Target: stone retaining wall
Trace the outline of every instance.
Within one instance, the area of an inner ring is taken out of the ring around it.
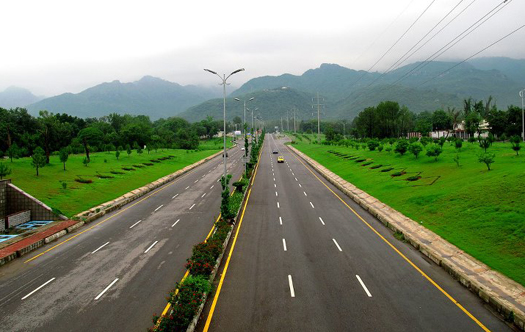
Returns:
[[[512,320],[515,326],[525,331],[525,287],[489,267],[448,242],[436,234],[382,202],[351,184],[292,146],[288,147],[304,160],[330,182],[393,231],[401,233],[409,243],[445,270],[463,285],[476,294],[503,316],[507,320]]]
[[[19,212],[6,216],[6,228],[13,227],[29,221],[31,220],[31,211],[29,210]]]
[[[31,220],[68,220],[65,216],[58,215],[52,211],[52,209],[45,204],[11,183],[7,183],[7,191],[6,214],[12,214],[20,211],[31,210]]]

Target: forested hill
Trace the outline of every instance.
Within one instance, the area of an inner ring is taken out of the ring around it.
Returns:
[[[154,119],[172,117],[192,106],[220,95],[220,90],[215,90],[193,86],[184,86],[150,76],[146,76],[140,80],[130,83],[123,83],[116,81],[101,84],[85,90],[77,94],[67,93],[46,99],[28,106],[27,109],[33,114],[37,114],[41,109],[56,113],[64,113],[85,118],[90,117],[98,117],[113,113],[138,115],[142,114],[147,115]]]
[[[39,101],[43,99],[43,97],[36,96],[31,92],[29,90],[13,86],[6,89],[2,92],[0,92],[0,107],[4,108],[8,108],[25,107],[25,106]]]

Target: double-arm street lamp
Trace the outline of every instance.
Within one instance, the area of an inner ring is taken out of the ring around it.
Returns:
[[[218,73],[209,69],[203,69],[208,72],[216,75],[221,79],[222,83],[219,83],[219,85],[223,85],[223,129],[224,127],[223,136],[223,149],[224,171],[224,180],[226,180],[227,174],[227,169],[226,162],[227,164],[226,153],[226,85],[230,85],[227,82],[228,78],[233,75],[240,72],[246,70],[243,68],[234,71],[227,76],[223,74],[222,78]]]
[[[243,109],[243,132],[245,136],[246,134],[246,129],[244,127],[245,127],[246,119],[246,103],[255,99],[256,98],[252,97],[247,100],[242,100],[238,98],[234,98],[234,100],[239,101],[243,101],[244,105]]]
[[[247,108],[248,111],[251,111],[252,119],[251,130],[253,135],[254,127],[254,112],[258,110],[258,108],[256,108],[251,110]]]

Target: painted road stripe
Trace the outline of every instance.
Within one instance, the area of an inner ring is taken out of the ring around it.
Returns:
[[[312,202],[310,202],[310,205],[313,207],[311,208],[315,208]]]
[[[172,199],[176,198],[179,194],[177,194],[173,196]]]
[[[286,241],[283,237],[282,242],[283,240],[283,247],[284,251],[287,251]]]
[[[274,182],[274,186],[276,189],[276,184]]]
[[[356,275],[357,278],[359,282],[365,291],[368,296],[368,297],[372,297],[371,293],[369,291],[366,286],[361,279],[359,275]]]
[[[134,227],[142,221],[143,220],[140,220],[138,221],[129,227],[130,229]]]
[[[299,186],[300,187],[302,188],[302,185],[300,183]]]
[[[295,176],[295,181],[299,181],[298,180]]]
[[[282,219],[283,218],[279,217],[280,225],[282,225]]]
[[[304,195],[307,196],[307,193],[303,191]]]
[[[107,291],[120,279],[116,278],[113,282],[104,289],[95,299],[96,300],[97,300]]]
[[[188,186],[185,188],[186,190],[190,188],[190,186]]]
[[[199,181],[199,180],[198,179],[193,182],[196,183]]]
[[[319,219],[321,221],[322,225],[326,225],[325,224],[322,218],[320,216]]]
[[[335,239],[332,239],[334,243],[337,247],[339,250],[340,251],[342,251],[341,247],[339,245]]]
[[[280,208],[280,205],[278,201],[277,204],[277,208]]]
[[[158,242],[159,241],[155,241],[151,246],[150,244],[150,248],[149,246],[144,253],[144,254],[146,253],[154,247]]]
[[[206,193],[205,193],[200,197],[203,198],[206,196]]]
[[[93,255],[95,253],[110,243],[109,241],[107,242],[92,252]]]
[[[174,227],[180,220],[181,219],[177,219],[177,221],[170,227]]]
[[[190,210],[196,205],[194,204],[188,209]]]
[[[51,282],[57,278],[54,277],[52,278],[34,290],[22,298],[21,300],[23,300],[27,298],[39,290],[44,287]]]
[[[277,198],[278,195],[278,192],[275,192]]]
[[[210,190],[214,188],[214,186],[213,184],[210,188]]]
[[[155,209],[154,212],[156,212],[164,206],[162,205],[161,205]]]
[[[293,299],[295,297],[295,293],[293,285],[292,276],[290,275],[288,275],[288,278],[290,290],[290,294]]]

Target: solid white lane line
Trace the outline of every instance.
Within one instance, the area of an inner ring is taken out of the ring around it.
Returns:
[[[173,196],[172,199],[176,198],[179,194],[177,194]]]
[[[282,219],[283,218],[279,217],[280,225],[282,225]]]
[[[277,204],[277,208],[280,208],[280,205],[278,201]]]
[[[190,188],[190,186],[188,186],[185,188],[186,190]]]
[[[295,297],[295,293],[293,285],[293,283],[291,275],[288,275],[288,278],[290,290],[290,294],[293,299]]]
[[[300,183],[299,186],[300,187],[302,188],[302,185]]]
[[[129,227],[130,229],[134,227],[142,221],[143,220],[140,220],[138,221]]]
[[[109,241],[107,242],[92,252],[90,253],[94,254],[95,253],[110,243]]]
[[[22,298],[21,300],[23,300],[27,298],[39,290],[44,287],[48,284],[54,280],[55,280],[55,277],[52,278],[34,290]]]
[[[150,248],[149,246],[144,253],[145,254],[146,253],[158,243],[158,241],[155,241],[151,246],[150,244]]]
[[[204,198],[206,194],[205,192],[201,197],[202,198]]]
[[[304,195],[307,196],[307,193],[303,191]]]
[[[283,240],[283,247],[284,251],[287,251],[286,241],[283,237],[282,242]]]
[[[214,188],[214,186],[213,184],[210,188],[210,190]]]
[[[325,224],[322,218],[320,216],[319,219],[321,221],[322,225],[326,225]]]
[[[278,192],[275,192],[276,196],[278,196]]]
[[[311,208],[315,208],[312,202],[310,202],[310,205],[313,207]]]
[[[332,239],[334,243],[337,247],[339,250],[340,251],[342,251],[341,247],[339,245],[335,239]]]
[[[194,204],[188,209],[190,210],[196,205]]]
[[[120,279],[116,278],[113,282],[104,289],[95,299],[96,300],[97,300],[107,291]]]
[[[181,219],[177,219],[177,221],[170,227],[174,227],[180,220]]]
[[[366,286],[361,279],[359,275],[356,275],[357,278],[359,282],[365,291],[367,293],[368,297],[372,297],[371,293],[369,291]]]
[[[162,205],[161,205],[155,209],[154,212],[156,212],[161,208],[164,206]]]

